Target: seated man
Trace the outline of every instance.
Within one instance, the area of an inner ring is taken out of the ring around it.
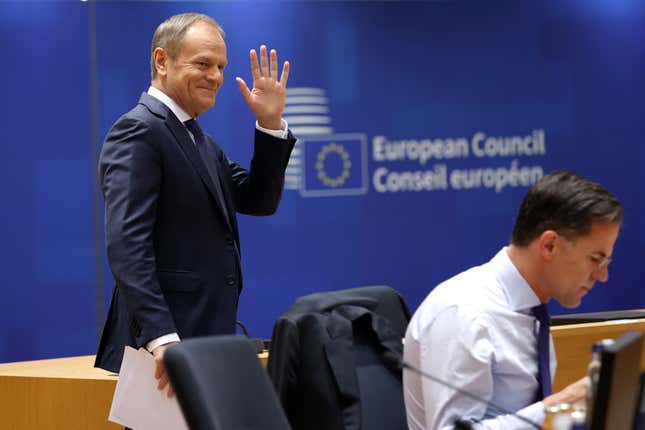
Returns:
[[[555,373],[555,355],[549,331],[549,320],[545,304],[552,298],[567,308],[577,307],[596,281],[606,282],[613,248],[622,222],[623,212],[619,201],[603,187],[568,171],[560,171],[544,177],[529,190],[520,207],[510,245],[502,249],[488,263],[470,269],[438,285],[423,302],[411,319],[405,338],[404,358],[408,363],[445,380],[464,391],[485,399],[491,404],[476,401],[446,386],[421,377],[408,371],[404,371],[404,392],[409,429],[453,429],[458,419],[478,429],[526,429],[532,426],[495,408],[491,403],[537,423],[544,421],[544,407],[562,403],[575,403],[585,399],[587,381],[585,377],[556,394],[551,394],[552,377]]]

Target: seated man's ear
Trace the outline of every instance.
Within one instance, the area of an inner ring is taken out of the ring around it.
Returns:
[[[538,244],[541,256],[546,261],[552,261],[555,256],[558,252],[561,244],[561,241],[565,239],[554,230],[546,230],[539,236],[538,240]]]

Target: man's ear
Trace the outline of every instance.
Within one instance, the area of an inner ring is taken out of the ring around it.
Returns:
[[[167,52],[163,48],[157,47],[153,52],[154,63],[157,73],[157,75],[162,76],[166,76],[167,72],[167,63],[169,60]]]
[[[556,232],[552,230],[546,230],[539,236],[538,240],[540,253],[543,259],[548,262],[552,261],[557,251],[558,246],[561,239],[560,235]]]

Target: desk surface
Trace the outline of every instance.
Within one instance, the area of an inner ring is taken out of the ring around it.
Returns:
[[[44,378],[54,378],[94,380],[118,381],[118,375],[105,370],[94,367],[95,355],[88,356],[68,357],[64,358],[6,363],[0,363],[0,377],[21,377]],[[257,354],[264,368],[268,359],[268,351]]]
[[[95,356],[80,356],[76,357],[9,363],[4,363],[0,364],[0,377],[7,377],[11,376],[15,377],[50,378],[81,379],[117,381],[118,375],[109,372],[102,369],[94,368],[94,364]]]
[[[0,427],[13,430],[49,429],[56,430],[116,430],[124,428],[106,421],[117,380],[117,376],[101,369],[93,368],[94,356],[76,357],[0,364],[0,412],[1,422]]]
[[[0,428],[15,430],[49,429],[56,430],[116,430],[124,428],[107,421],[109,411],[118,376],[110,372],[93,367],[95,356],[74,357],[0,364]],[[265,352],[257,356],[265,367],[269,353]]]
[[[558,391],[586,375],[587,369],[591,356],[591,347],[594,342],[607,338],[616,338],[631,330],[645,332],[645,319],[627,319],[611,321],[566,325],[551,327],[551,331],[558,363],[553,388],[554,392]],[[641,370],[645,370],[645,348],[643,348],[641,359]]]

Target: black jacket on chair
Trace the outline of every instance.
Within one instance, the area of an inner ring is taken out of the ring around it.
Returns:
[[[410,315],[408,307],[396,291],[388,287],[378,286],[315,294],[301,298],[275,323],[267,369],[293,429],[322,430],[394,430],[407,428],[400,373],[389,369],[380,357],[386,349],[402,355],[402,340]]]

